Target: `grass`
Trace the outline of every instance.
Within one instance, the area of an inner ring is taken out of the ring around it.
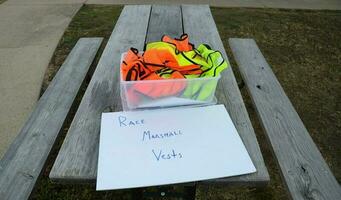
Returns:
[[[341,92],[341,11],[303,11],[295,10],[263,9],[213,8],[212,12],[238,81],[241,81],[240,77],[227,42],[230,37],[244,37],[254,38],[262,51],[314,140],[339,182],[341,178],[341,148],[339,144],[341,140],[341,110],[340,106]],[[100,36],[105,38],[105,44],[113,28],[122,7],[110,6],[84,6],[77,14],[66,31],[56,50],[45,76],[42,92],[44,90],[74,45],[80,37]],[[210,199],[214,200],[227,199],[287,199],[286,191],[280,177],[278,168],[258,122],[258,120],[246,90],[242,89],[243,97],[258,138],[264,158],[271,176],[271,183],[266,187],[261,189],[249,188],[231,188],[214,186],[210,187],[199,187],[197,191],[197,199],[202,200]],[[63,185],[51,183],[48,177],[49,171],[68,128],[64,128],[61,139],[57,143],[56,147],[53,151],[46,168],[36,186],[35,191],[32,195],[32,199],[132,199],[130,190],[103,192],[95,192],[94,185]],[[67,120],[65,127],[69,126],[77,107],[74,106]],[[77,98],[76,105],[80,102],[82,93],[84,93],[89,78]],[[91,70],[96,66],[97,58]]]
[[[98,54],[102,52],[104,48],[104,44],[106,44],[110,36],[112,31],[121,11],[122,7],[118,6],[90,6],[84,5],[81,9],[76,15],[73,19],[69,26],[66,30],[57,48],[46,72],[45,75],[42,88],[42,92],[45,90],[49,83],[51,81],[61,65],[80,37],[103,37],[104,39],[100,50]],[[96,62],[99,60],[97,58]]]
[[[238,82],[241,79],[228,44],[228,38],[236,37],[245,38],[254,38],[301,118],[313,139],[339,182],[341,181],[341,148],[339,144],[341,140],[341,101],[341,42],[341,11],[314,11],[267,9],[229,9],[213,8],[212,12],[221,36],[235,72]],[[242,89],[242,94],[260,144],[264,158],[271,176],[271,182],[268,187],[261,191],[251,189],[227,191],[222,188],[211,187],[208,194],[213,194],[212,198],[205,197],[201,199],[258,199],[287,199],[283,185],[281,181],[277,167],[261,128],[246,89]]]
[[[232,37],[254,38],[294,106],[321,152],[339,181],[341,180],[341,166],[340,159],[341,147],[339,143],[341,140],[341,134],[340,130],[341,126],[341,79],[341,12],[337,11],[299,11],[277,10],[227,9],[217,9],[212,10],[216,22],[221,36],[231,59],[232,55],[227,43],[228,39]]]

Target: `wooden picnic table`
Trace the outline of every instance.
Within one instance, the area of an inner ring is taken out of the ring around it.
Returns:
[[[173,37],[178,37],[184,33],[188,33],[190,37],[190,41],[197,46],[202,43],[206,43],[214,49],[219,50],[228,61],[227,56],[208,5],[158,6],[160,5],[138,5],[134,6],[125,6],[119,18],[101,57],[97,67],[82,100],[52,169],[50,173],[50,177],[53,181],[64,182],[94,182],[96,179],[99,144],[99,136],[101,113],[107,111],[122,111],[120,95],[119,76],[120,56],[132,46],[142,51],[145,43],[153,41],[159,41],[164,33]],[[223,73],[218,85],[216,95],[219,104],[224,104],[228,111],[255,165],[257,172],[252,174],[219,179],[209,180],[199,182],[202,184],[237,184],[245,186],[265,185],[269,180],[269,175],[265,166],[263,159],[257,140],[231,67]]]
[[[50,174],[52,180],[60,182],[76,182],[81,183],[92,182],[96,180],[99,143],[99,136],[101,113],[109,111],[121,111],[119,76],[120,56],[132,46],[142,50],[146,42],[159,41],[164,34],[177,37],[184,33],[189,34],[191,42],[197,46],[202,43],[206,43],[214,49],[219,50],[228,62],[226,53],[208,6],[204,5],[164,6],[125,6],[106,46],[73,120]],[[305,127],[303,123],[257,45],[253,39],[230,39],[229,43],[238,66],[255,108],[268,141],[271,146],[281,174],[291,198],[296,200],[317,199],[341,199],[341,188]],[[102,38],[81,38],[70,53],[58,72],[43,95],[39,100],[36,107],[0,162],[0,199],[28,199],[44,167],[46,160],[63,125],[74,100],[102,41]],[[265,186],[269,181],[269,175],[265,166],[261,152],[231,67],[223,72],[217,88],[216,95],[219,104],[224,104],[227,109],[238,132],[258,172],[250,174],[225,178],[201,181],[191,185],[188,190],[189,197],[194,198],[195,184],[217,184],[251,186]],[[137,193],[136,199],[141,199],[141,194]]]

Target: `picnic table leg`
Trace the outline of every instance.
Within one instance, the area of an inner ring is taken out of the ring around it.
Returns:
[[[190,186],[183,186],[179,191],[179,188],[175,188],[171,186],[162,186],[150,188],[144,188],[146,189],[141,188],[135,189],[133,190],[132,199],[134,200],[138,200],[148,198],[146,199],[153,198],[175,198],[185,200],[193,200],[195,199],[196,189],[196,185],[192,185]]]
[[[188,200],[195,200],[196,192],[196,185],[192,186],[185,186],[185,199]]]
[[[132,199],[135,200],[139,200],[143,199],[143,188],[135,188],[137,189],[133,189],[132,194]]]
[[[158,187],[150,188],[145,190],[143,193],[143,197],[146,198],[182,198],[185,196],[184,192],[178,192],[171,186],[160,186]]]

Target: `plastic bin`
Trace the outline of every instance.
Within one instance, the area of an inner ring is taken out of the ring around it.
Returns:
[[[204,78],[182,79],[149,80],[139,81],[123,81],[121,67],[120,69],[120,87],[122,106],[124,111],[129,110],[152,108],[172,107],[179,106],[195,106],[215,104],[217,101],[215,97],[215,92],[218,81],[220,79],[220,75],[213,77]],[[121,64],[125,54],[125,52],[121,57]]]

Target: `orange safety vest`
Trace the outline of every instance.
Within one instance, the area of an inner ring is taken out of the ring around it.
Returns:
[[[178,51],[182,52],[183,51],[190,51],[194,49],[194,45],[193,44],[189,42],[189,38],[187,34],[182,34],[184,35],[181,35],[180,39],[174,38],[172,38],[166,35],[162,36],[161,41],[164,42],[166,42],[175,45],[177,50]]]
[[[145,80],[142,82],[138,82],[134,83],[132,88],[128,90],[130,98],[136,98],[133,93],[136,91],[153,98],[156,98],[175,95],[180,92],[186,87],[186,82],[163,81],[165,82],[150,82],[147,80],[155,80],[178,79],[182,79],[186,78],[178,71],[172,70],[163,66],[152,63],[148,64],[145,64],[143,57],[138,54],[138,49],[131,48],[127,53],[121,65],[122,79],[126,81],[136,81]]]
[[[196,50],[193,44],[189,43],[189,39],[187,34],[183,34],[179,39],[174,39],[164,35],[161,42],[154,42],[146,44],[144,54],[139,54],[137,49],[131,48],[127,53],[121,65],[121,70],[122,80],[129,81],[136,81],[129,90],[133,97],[142,94],[148,97],[157,98],[176,95],[182,92],[184,97],[193,98],[200,100],[204,100],[209,97],[215,90],[216,83],[208,84],[201,82],[171,81],[173,80],[166,81],[166,79],[176,79],[208,77],[214,77],[227,67],[227,64],[224,60],[220,52],[212,50],[206,45],[202,44]]]

